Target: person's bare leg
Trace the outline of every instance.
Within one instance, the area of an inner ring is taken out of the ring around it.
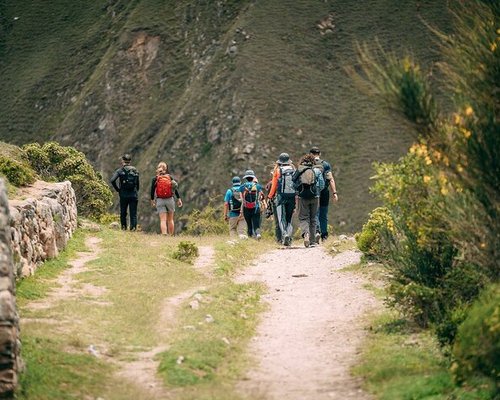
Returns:
[[[160,226],[162,236],[167,234],[167,213],[161,213],[159,214],[160,220]]]
[[[167,222],[168,234],[173,235],[174,235],[174,212],[168,212],[167,215]]]

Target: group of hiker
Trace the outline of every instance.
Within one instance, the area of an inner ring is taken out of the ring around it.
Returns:
[[[265,187],[266,194],[252,170],[246,170],[242,180],[237,176],[232,178],[232,187],[227,190],[224,200],[224,217],[229,223],[229,230],[231,236],[260,238],[261,213],[265,212],[267,218],[274,216],[276,241],[286,246],[291,246],[293,235],[292,216],[298,208],[299,226],[305,247],[313,247],[328,238],[328,210],[331,190],[334,201],[338,200],[335,181],[333,175],[331,165],[326,161],[321,159],[321,150],[317,147],[313,147],[308,154],[303,155],[295,168],[287,152],[280,154],[272,172],[272,177]],[[246,235],[243,231],[246,222]]]
[[[287,153],[281,153],[275,163],[270,181],[263,187],[259,182],[253,170],[247,170],[242,178],[236,176],[232,178],[232,185],[226,192],[224,198],[224,219],[228,221],[230,236],[261,239],[261,229],[262,213],[268,218],[274,216],[276,241],[286,246],[291,246],[293,235],[292,217],[297,209],[300,229],[305,247],[311,247],[328,238],[328,210],[331,190],[334,201],[338,200],[335,182],[330,164],[321,158],[321,153],[319,147],[312,147],[309,152],[301,157],[296,168]],[[156,169],[156,175],[151,179],[150,197],[151,205],[156,208],[160,221],[160,230],[162,235],[173,235],[175,231],[174,216],[176,206],[182,207],[183,203],[178,190],[178,183],[170,174],[168,166],[165,162],[160,162]],[[137,230],[137,209],[140,184],[139,173],[135,167],[131,165],[132,158],[128,153],[121,157],[121,167],[115,171],[111,179],[111,185],[120,195],[120,222],[122,230]],[[127,218],[129,214],[130,225]]]

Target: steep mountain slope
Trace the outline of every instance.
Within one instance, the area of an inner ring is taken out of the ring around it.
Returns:
[[[57,0],[48,3],[1,0],[0,72],[3,80],[0,90],[0,139],[19,144],[35,140],[55,139],[83,150],[106,177],[113,171],[122,152],[131,152],[144,177],[144,187],[159,160],[167,161],[180,182],[187,206],[201,205],[220,194],[232,175],[253,167],[264,182],[271,165],[281,151],[288,151],[295,160],[314,143],[322,148],[325,158],[334,163],[341,201],[334,209],[334,221],[346,230],[356,229],[375,202],[368,193],[371,161],[394,159],[404,152],[409,140],[403,126],[386,115],[354,87],[342,67],[356,63],[354,47],[356,41],[372,41],[377,36],[383,47],[395,49],[408,48],[419,58],[431,63],[436,60],[431,34],[422,19],[447,30],[449,16],[446,2],[381,0],[362,2],[351,0],[133,0],[98,0],[88,3]]]

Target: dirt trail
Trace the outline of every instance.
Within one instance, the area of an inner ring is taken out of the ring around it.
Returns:
[[[160,343],[148,351],[130,353],[134,356],[134,361],[124,362],[120,363],[120,370],[117,375],[135,383],[138,386],[143,388],[146,397],[153,399],[170,399],[174,395],[165,389],[163,384],[156,372],[160,361],[155,357],[160,353],[168,350],[168,346],[164,344],[167,341],[169,333],[174,326],[176,313],[180,305],[197,293],[204,290],[204,288],[191,288],[175,296],[167,298],[164,301],[161,308],[157,326],[157,332],[160,339]],[[212,270],[215,257],[215,252],[212,246],[203,246],[199,248],[199,255],[193,266],[195,268],[209,278],[212,276]]]
[[[66,269],[58,278],[56,282],[58,286],[43,300],[31,302],[27,308],[33,310],[47,309],[55,305],[56,302],[66,300],[72,298],[80,298],[85,297],[97,305],[108,305],[108,303],[99,300],[99,297],[106,293],[106,288],[100,287],[86,283],[79,283],[74,277],[78,274],[85,271],[87,263],[98,258],[101,250],[99,246],[101,239],[94,237],[88,237],[85,242],[88,252],[78,252],[75,259],[69,262],[70,268]]]
[[[257,360],[257,365],[239,385],[240,392],[249,399],[283,400],[370,399],[360,388],[360,382],[349,374],[350,367],[356,363],[358,349],[364,334],[362,317],[377,307],[377,302],[372,294],[363,288],[363,279],[354,274],[340,269],[359,262],[359,253],[352,251],[343,252],[332,259],[321,247],[278,250],[266,254],[237,280],[241,282],[258,281],[264,282],[270,290],[264,299],[271,305],[264,315],[250,348],[250,354]]]

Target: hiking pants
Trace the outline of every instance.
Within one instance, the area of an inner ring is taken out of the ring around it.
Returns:
[[[295,208],[295,196],[291,197],[286,197],[278,196],[276,202],[277,200],[276,213],[276,218],[280,231],[280,239],[284,239],[285,235],[286,236],[292,237],[293,231],[292,220],[293,212]]]
[[[277,214],[277,207],[275,201],[276,200],[271,200],[269,206],[271,206],[273,210],[273,215],[275,230],[275,237],[277,242],[281,244],[282,240],[281,231]]]
[[[299,226],[303,236],[305,233],[309,233],[309,237],[310,243],[315,243],[316,221],[319,203],[319,199],[315,198],[309,199],[299,198]]]
[[[247,231],[249,237],[253,237],[258,234],[260,234],[260,222],[261,218],[260,211],[258,208],[251,209],[243,208],[243,213],[245,220],[247,224]]]
[[[130,217],[130,230],[136,230],[137,226],[137,213],[138,199],[135,197],[120,197],[120,216],[121,228],[126,231],[127,227],[127,209],[129,209]]]
[[[230,237],[239,237],[240,235],[244,235],[244,230],[245,220],[239,216],[235,217],[230,217],[228,221],[229,221],[229,231]]]
[[[316,230],[320,233],[322,237],[328,236],[328,210],[330,198],[330,194],[329,187],[325,187],[321,192],[319,203],[319,207],[317,217],[317,226]]]

